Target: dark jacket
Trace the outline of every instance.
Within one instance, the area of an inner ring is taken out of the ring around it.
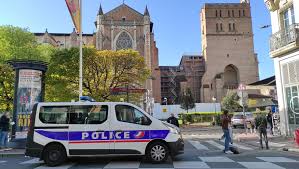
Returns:
[[[167,122],[176,126],[179,127],[178,119],[175,117],[169,117],[167,120]]]
[[[0,129],[3,131],[9,131],[9,121],[10,121],[8,117],[7,119],[7,116],[2,115],[0,119]]]
[[[222,125],[222,129],[226,129],[224,130],[228,129],[228,126],[230,122],[231,124],[231,119],[229,115],[222,115],[221,119]]]
[[[262,115],[258,115],[255,119],[255,123],[256,129],[261,129],[259,130],[267,129],[267,118],[266,117]]]

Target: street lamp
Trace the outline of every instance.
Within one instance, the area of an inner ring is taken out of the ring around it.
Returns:
[[[216,101],[217,101],[216,97],[212,97],[212,100],[214,104],[214,108],[215,116],[213,116],[213,121],[215,125],[217,123],[215,123],[216,109]]]

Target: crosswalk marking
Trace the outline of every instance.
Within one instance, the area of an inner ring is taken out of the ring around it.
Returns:
[[[125,161],[127,162],[121,161],[113,161],[111,162],[104,167],[105,168],[139,168],[140,164],[140,162],[136,161]]]
[[[179,168],[183,169],[185,168],[192,169],[190,168],[203,169],[207,169],[211,168],[204,162],[192,161],[177,161],[173,162],[174,169],[175,168]]]
[[[201,150],[209,150],[209,148],[203,145],[198,141],[188,140],[196,149]]]
[[[205,141],[212,145],[216,147],[221,150],[224,149],[224,146],[212,140],[207,140],[209,141]]]
[[[284,157],[257,157],[255,158],[260,159],[267,162],[299,162],[297,161],[296,160]]]
[[[25,161],[19,164],[40,164],[44,163],[42,160],[41,162],[39,158],[35,158],[27,161]]]
[[[281,148],[279,147],[283,147],[287,144],[284,144],[272,142],[269,141],[268,143],[270,147],[273,146],[271,147]],[[259,144],[261,143],[259,142],[255,142]],[[263,143],[264,145],[264,140]]]
[[[0,161],[0,165],[2,163],[6,163],[8,161]]]
[[[66,164],[59,166],[55,167],[51,167],[45,166],[45,165],[34,168],[35,169],[67,169],[71,168],[74,164]]]
[[[234,143],[232,144],[238,148],[245,150],[255,150],[253,148],[247,147],[237,143]],[[224,143],[226,141],[222,140],[220,141]]]

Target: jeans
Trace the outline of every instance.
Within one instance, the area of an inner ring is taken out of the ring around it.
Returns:
[[[263,142],[262,141],[264,136],[265,145],[266,143],[266,148],[269,149],[268,142],[267,133],[267,129],[265,128],[260,128],[259,130],[260,144],[261,148],[263,148]]]
[[[228,129],[223,129],[225,140],[225,147],[224,151],[229,151],[229,144],[231,141],[230,134]]]
[[[7,147],[8,137],[8,131],[1,131],[0,134],[0,147]]]

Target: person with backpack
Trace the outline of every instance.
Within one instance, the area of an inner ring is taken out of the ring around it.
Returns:
[[[257,117],[255,119],[255,126],[259,133],[260,148],[262,149],[264,148],[263,145],[263,139],[264,139],[266,147],[266,149],[269,149],[268,143],[267,132],[267,120],[266,116],[261,114],[260,112]]]

